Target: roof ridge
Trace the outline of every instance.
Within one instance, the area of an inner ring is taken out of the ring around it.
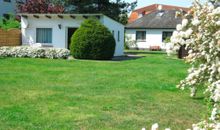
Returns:
[[[182,8],[188,9],[189,7],[178,6],[174,5],[160,4],[154,3],[156,4],[152,4],[147,6],[142,7],[138,9],[133,10],[133,12],[141,10],[149,7],[152,6],[158,7],[160,5],[165,6],[169,6],[173,7]]]
[[[148,5],[134,10],[132,11],[137,11],[151,6],[158,5],[156,4],[150,4],[152,5]]]

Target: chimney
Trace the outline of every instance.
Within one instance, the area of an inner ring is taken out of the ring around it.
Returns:
[[[161,9],[163,8],[162,5],[158,5],[157,9],[158,11],[158,12],[157,16],[162,17],[164,15],[164,11]]]
[[[158,5],[158,8],[157,8],[160,12],[163,8],[163,6],[162,5]]]
[[[138,18],[139,18],[143,17],[143,14],[141,12],[139,15],[138,13]]]

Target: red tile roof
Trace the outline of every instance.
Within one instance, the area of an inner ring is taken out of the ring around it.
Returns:
[[[162,8],[162,10],[182,10],[186,12],[190,11],[189,10],[189,8],[176,6],[168,5],[158,4],[155,4],[151,5],[141,8],[134,10],[131,14],[129,18],[128,23],[130,23],[138,19],[139,17],[139,15],[144,15],[149,14],[158,10],[158,7],[161,6]]]

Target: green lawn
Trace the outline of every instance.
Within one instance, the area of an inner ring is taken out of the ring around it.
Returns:
[[[77,60],[68,61],[64,60],[33,59],[15,58],[0,58],[0,130],[33,129],[62,130],[60,129],[91,130],[141,130],[142,126],[148,128],[155,123],[159,123],[162,128],[169,127],[174,130],[190,128],[192,123],[197,123],[203,118],[206,112],[205,103],[201,96],[195,99],[189,98],[189,92],[176,89],[175,85],[186,76],[186,71],[189,66],[182,61],[174,58],[170,58],[163,54],[157,53],[151,53],[136,51],[132,54],[137,54],[145,57],[136,59],[123,61],[99,61]]]

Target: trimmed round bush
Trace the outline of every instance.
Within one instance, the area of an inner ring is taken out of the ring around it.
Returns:
[[[103,60],[107,60],[111,59],[114,55],[116,43],[114,38],[110,31],[96,19],[87,19],[89,20],[85,20],[81,25],[80,28],[76,30],[71,39],[71,45],[70,47],[71,53],[75,59],[84,59]]]

